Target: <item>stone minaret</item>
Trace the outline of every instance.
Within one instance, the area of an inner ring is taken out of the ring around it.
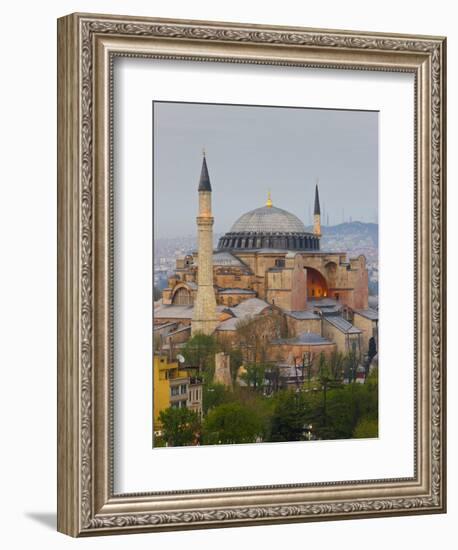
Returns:
[[[318,182],[316,185],[315,191],[314,214],[314,220],[313,233],[318,236],[321,237],[321,218],[320,207],[318,187]]]
[[[199,208],[197,220],[198,238],[198,287],[196,299],[194,305],[194,310],[191,328],[192,335],[200,333],[209,335],[214,333],[217,323],[216,302],[213,281],[213,229],[214,218],[212,217],[211,200],[212,191],[210,181],[205,154],[204,152],[201,174],[198,188],[199,200]]]

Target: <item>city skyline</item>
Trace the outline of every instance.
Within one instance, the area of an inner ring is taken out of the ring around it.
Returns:
[[[203,148],[206,152],[214,197],[215,232],[226,232],[243,212],[264,205],[270,190],[275,206],[295,213],[307,226],[312,223],[314,187],[319,182],[323,226],[352,221],[377,222],[378,196],[378,113],[371,111],[354,111],[202,104],[154,102],[154,226],[156,238],[184,236],[194,234],[197,205],[195,185],[198,180]]]

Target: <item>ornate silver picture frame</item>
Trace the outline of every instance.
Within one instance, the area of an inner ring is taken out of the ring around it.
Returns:
[[[446,512],[445,360],[445,157],[445,38],[227,23],[84,14],[74,14],[58,19],[58,530],[73,537],[138,532],[222,527]],[[115,272],[113,239],[117,221],[113,210],[113,62],[119,57],[258,65],[401,73],[410,73],[415,80],[414,115],[414,254],[415,308],[413,477],[309,483],[279,484],[217,488],[190,489],[119,494],[114,491],[114,380],[113,283]]]

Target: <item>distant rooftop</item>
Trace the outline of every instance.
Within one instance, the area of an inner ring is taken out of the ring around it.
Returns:
[[[165,328],[169,327],[173,327],[177,325],[177,323],[172,321],[166,321],[166,322],[159,324],[157,324],[153,325],[153,331],[163,330]]]
[[[155,309],[153,315],[155,319],[177,318],[186,319],[192,319],[194,307],[193,305],[177,305],[173,304],[169,305],[162,304],[162,305]],[[219,314],[226,309],[225,306],[217,306],[216,309]]]
[[[285,344],[292,345],[324,345],[334,343],[329,340],[316,333],[310,332],[304,332],[292,338],[282,338],[274,340],[271,343],[275,345]]]
[[[174,331],[169,333],[167,336],[172,336],[182,332],[189,331],[191,330],[191,326],[189,325],[182,327]]]
[[[225,288],[218,291],[219,294],[239,294],[254,295],[257,293],[253,290],[237,288]]]
[[[330,307],[335,307],[339,305],[340,305],[338,301],[332,298],[324,298],[320,299],[312,299],[308,300],[308,305],[311,307],[325,308]]]
[[[195,282],[191,281],[185,281],[185,283],[190,289],[197,290],[198,286]]]

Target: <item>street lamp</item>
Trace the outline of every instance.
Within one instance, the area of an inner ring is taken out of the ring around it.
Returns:
[[[312,438],[312,432],[313,426],[310,424],[309,423],[308,430],[309,430],[308,433],[308,440],[310,441]]]
[[[303,431],[305,438],[309,441],[311,441],[313,437],[312,432],[313,426],[310,424],[303,426]]]

